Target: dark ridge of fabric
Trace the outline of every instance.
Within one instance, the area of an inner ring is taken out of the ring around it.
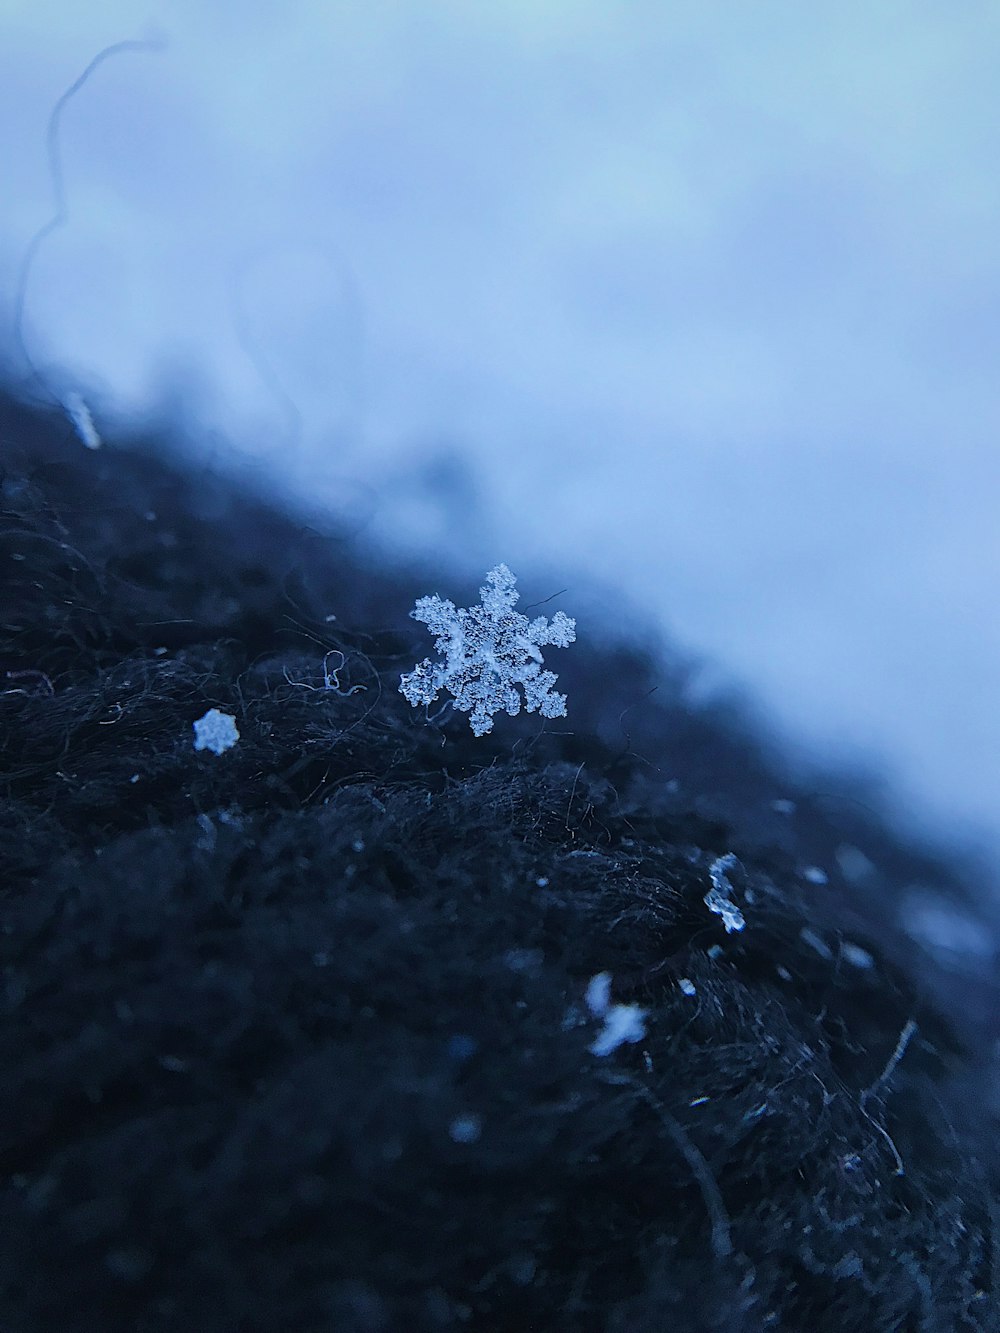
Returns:
[[[0,906],[4,979],[0,1056],[0,1327],[7,1333],[506,1330],[654,1333],[664,1330],[996,1330],[996,1153],[991,1051],[999,1011],[995,970],[947,967],[899,928],[907,887],[917,882],[967,909],[975,903],[945,860],[898,844],[877,821],[802,792],[739,716],[685,705],[683,668],[603,643],[595,625],[553,663],[570,703],[567,719],[499,718],[493,735],[476,740],[458,713],[429,722],[398,693],[399,674],[429,652],[428,636],[406,616],[416,596],[444,589],[425,571],[383,569],[350,538],[274,508],[244,485],[169,459],[155,440],[88,453],[63,420],[0,398]],[[591,977],[612,974],[612,1001],[645,1009],[645,1038],[599,1057],[590,1050],[602,1026],[584,1000]],[[704,902],[714,859],[732,851],[746,930],[728,935]],[[235,717],[241,739],[222,755],[193,749],[192,723],[213,706]],[[834,853],[846,843],[861,847],[877,869],[874,885],[844,878]],[[803,877],[810,864],[829,872],[825,886]]]

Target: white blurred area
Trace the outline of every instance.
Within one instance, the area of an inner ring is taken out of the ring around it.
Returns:
[[[569,588],[559,605],[574,614],[573,578],[619,589],[679,644],[717,664],[716,678],[744,686],[788,743],[824,758],[860,758],[885,775],[897,815],[949,842],[975,840],[1000,868],[1000,8],[991,0],[848,0],[844,3],[542,0],[358,0],[354,3],[5,0],[0,13],[0,287],[4,358],[15,380],[28,373],[12,334],[13,302],[27,245],[54,209],[44,138],[52,106],[102,46],[128,38],[164,38],[164,49],[109,58],[64,110],[60,139],[69,220],[39,247],[25,290],[23,346],[53,392],[81,394],[101,432],[165,415],[209,452],[250,456],[334,510],[364,504],[368,536],[481,575],[490,563],[557,571],[531,598]]]

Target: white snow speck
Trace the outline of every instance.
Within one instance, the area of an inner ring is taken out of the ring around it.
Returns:
[[[76,431],[77,435],[86,448],[93,450],[99,449],[103,443],[97,431],[90,411],[85,401],[78,392],[73,391],[68,393],[63,401],[63,406]]]
[[[745,920],[739,907],[731,898],[733,887],[725,873],[741,864],[735,854],[729,853],[716,859],[709,868],[712,887],[703,899],[710,911],[720,916],[727,933],[744,930]]]
[[[601,972],[592,977],[588,984],[585,996],[585,1002],[592,1015],[596,1017],[604,1017],[608,1011],[610,1000],[611,974],[607,972]]]
[[[604,1019],[604,1028],[589,1048],[592,1054],[599,1056],[605,1056],[611,1053],[624,1043],[637,1043],[645,1037],[645,1021],[646,1011],[635,1005],[625,1005],[615,1004],[610,1007]]]
[[[219,755],[233,747],[239,739],[240,734],[235,724],[235,718],[213,707],[192,724],[195,735],[193,746],[196,751],[208,749]]]
[[[449,1134],[454,1142],[466,1144],[477,1142],[481,1134],[481,1120],[477,1115],[467,1114],[456,1117],[449,1126]]]
[[[874,964],[874,958],[869,952],[860,946],[845,940],[841,945],[841,954],[848,963],[857,968],[864,970],[872,968]]]

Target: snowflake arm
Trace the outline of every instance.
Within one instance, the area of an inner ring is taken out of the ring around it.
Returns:
[[[558,677],[550,671],[543,671],[542,646],[568,647],[575,639],[575,620],[558,611],[550,622],[543,616],[531,621],[513,609],[519,599],[514,573],[503,563],[488,572],[485,585],[480,589],[481,605],[465,609],[435,595],[420,597],[410,615],[435,634],[435,649],[445,660],[436,662],[427,658],[401,677],[399,689],[412,706],[433,704],[443,688],[453,696],[452,707],[470,715],[470,727],[477,737],[492,731],[494,714],[502,709],[513,717],[520,712],[522,700],[516,686],[521,686],[525,710],[550,718],[566,716],[566,696],[552,691]]]

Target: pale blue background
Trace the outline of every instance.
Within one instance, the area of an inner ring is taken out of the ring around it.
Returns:
[[[534,598],[568,587],[559,605],[578,613],[591,578],[710,662],[701,689],[744,686],[787,740],[819,755],[864,756],[887,776],[897,813],[949,838],[978,837],[992,859],[983,887],[995,888],[1000,855],[1000,384],[1000,7],[996,3],[780,2],[556,2],[248,3],[3,0],[0,19],[0,316],[9,341],[12,295],[25,245],[52,209],[43,138],[52,103],[105,43],[159,34],[166,49],[108,61],[66,112],[62,144],[71,221],[41,249],[28,286],[24,341],[51,387],[82,392],[101,431],[165,412],[216,457],[243,452],[358,522],[370,538],[456,562],[456,596],[496,561],[545,573],[524,589]]]

